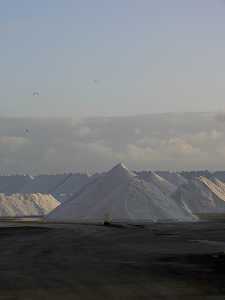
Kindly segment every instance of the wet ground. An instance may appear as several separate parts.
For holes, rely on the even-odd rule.
[[[112,227],[96,225],[61,224],[45,224],[7,223],[3,222],[0,228],[0,299],[86,299],[167,299],[205,299],[225,299],[225,224],[208,222],[189,224],[151,224],[143,226],[118,226]]]

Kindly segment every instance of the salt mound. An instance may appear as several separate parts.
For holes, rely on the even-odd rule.
[[[103,221],[106,217],[110,217],[113,221],[153,221],[173,219],[174,220],[193,220],[193,216],[185,209],[178,206],[173,199],[167,196],[156,186],[139,179],[136,174],[130,171],[122,164],[118,164],[108,172],[100,176],[95,180],[86,185],[79,194],[55,209],[53,212],[48,215],[47,219],[59,221],[75,221],[82,220],[95,221],[99,220]]]
[[[164,194],[169,195],[173,194],[177,189],[177,187],[175,184],[171,183],[165,179],[154,172],[150,171],[143,171],[137,173],[139,178],[144,180],[147,182],[152,183],[158,187]]]
[[[60,203],[51,195],[45,195],[37,193],[38,194],[14,194],[9,196],[3,195],[5,194],[0,194],[0,216],[3,217],[30,216],[37,216],[46,215],[57,207]]]
[[[76,173],[78,174],[69,174],[68,177],[51,192],[54,196],[55,198],[61,202],[63,202],[67,200],[76,193],[78,193],[91,179],[92,181],[92,177],[86,174],[80,174]]]
[[[156,173],[161,177],[165,179],[169,182],[178,187],[179,186],[184,185],[182,184],[187,184],[188,182],[188,180],[180,174],[176,172],[166,171],[157,171]]]
[[[178,189],[173,196],[176,200],[178,204],[189,209],[193,213],[225,213],[225,184],[219,180],[215,178],[209,179],[205,177],[200,177],[191,180],[186,184],[178,188]]]

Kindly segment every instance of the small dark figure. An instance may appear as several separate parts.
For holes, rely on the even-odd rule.
[[[112,220],[109,213],[107,213],[106,215],[105,213],[104,224],[103,222],[104,226],[110,226],[112,222]]]
[[[103,225],[106,226],[110,226],[112,224],[108,221],[104,221]]]
[[[97,79],[96,79],[92,81],[94,82],[92,83],[97,84],[101,82]]]

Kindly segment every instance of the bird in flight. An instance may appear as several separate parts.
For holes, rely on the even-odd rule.
[[[39,96],[41,94],[37,91],[34,91],[33,94],[33,96]]]
[[[96,79],[94,79],[93,82],[95,84],[99,84],[100,82],[100,80]]]

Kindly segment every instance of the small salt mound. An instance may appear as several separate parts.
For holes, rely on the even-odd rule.
[[[36,193],[38,194],[14,194],[9,196],[3,195],[5,194],[0,194],[0,216],[4,217],[27,216],[39,216],[47,214],[53,210],[60,204],[53,196],[48,194],[47,195]]]

